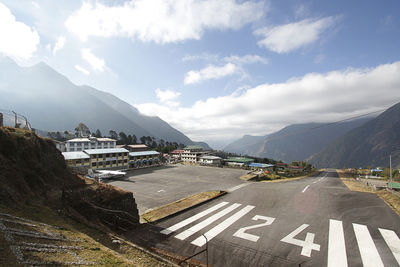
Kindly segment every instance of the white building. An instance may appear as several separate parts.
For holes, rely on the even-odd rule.
[[[198,162],[200,157],[207,153],[208,152],[203,151],[203,148],[199,146],[188,146],[184,148],[184,151],[181,155],[181,159],[183,162],[196,163]]]
[[[204,155],[206,156],[201,156],[199,159],[199,164],[206,165],[219,166],[221,165],[221,161],[222,159],[220,157],[208,155]]]
[[[86,138],[76,138],[66,141],[66,152],[73,152],[86,150],[91,149],[103,149],[116,148],[116,140],[108,138],[103,138],[90,137]]]

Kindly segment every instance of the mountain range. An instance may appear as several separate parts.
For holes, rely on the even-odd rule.
[[[306,160],[311,156],[319,151],[340,136],[372,119],[370,118],[364,118],[351,121],[332,124],[330,123],[311,123],[290,125],[274,133],[264,136],[251,136],[247,135],[237,141],[232,143],[223,149],[226,151],[253,156],[271,158],[277,160],[281,160],[285,162],[300,161]]]
[[[0,57],[0,91],[1,95],[0,102],[0,108],[8,110],[13,110],[26,116],[34,128],[49,131],[56,131],[73,130],[81,122],[85,123],[92,131],[98,129],[104,134],[108,134],[110,130],[136,135],[138,138],[142,136],[150,136],[167,141],[181,143],[188,145],[200,145],[209,150],[208,144],[201,142],[195,142],[158,117],[152,117],[143,115],[134,107],[115,96],[109,93],[98,90],[89,86],[78,86],[43,62],[29,67],[21,67],[8,57]]]
[[[330,144],[322,150],[311,157],[309,161],[317,166],[327,166],[337,168],[353,167],[378,166],[389,166],[389,156],[391,153],[392,159],[392,166],[395,168],[400,168],[400,103],[391,107],[374,119],[369,121],[362,125],[350,131]]]
[[[271,158],[285,162],[300,161],[306,161],[310,162],[317,167],[325,167],[336,168],[376,166],[384,167],[389,165],[389,155],[392,154],[392,166],[395,168],[400,168],[400,103],[398,103],[376,117],[359,119],[344,122],[334,123],[313,123],[290,125],[274,133],[264,136],[251,136],[247,135],[225,147],[224,151],[253,156]]]

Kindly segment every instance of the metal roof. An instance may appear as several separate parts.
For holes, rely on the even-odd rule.
[[[208,159],[212,160],[221,159],[220,157],[216,156],[206,156],[208,155],[200,157],[200,159]]]
[[[272,167],[275,165],[270,164],[256,163],[252,163],[248,165],[251,167],[266,168]]]
[[[128,147],[133,148],[147,148],[148,146],[144,144],[137,144],[135,145],[128,145]]]
[[[128,153],[129,151],[123,148],[107,148],[105,149],[90,149],[84,150],[84,152],[91,155],[92,154],[100,154],[117,153]]]
[[[247,163],[254,162],[254,159],[242,157],[232,157],[234,158],[229,158],[224,161],[230,162],[232,162]]]
[[[189,150],[202,149],[200,150],[204,149],[200,146],[194,146],[196,145],[192,146],[187,146],[183,149],[188,150]]]
[[[89,138],[76,138],[65,141],[68,142],[91,142],[95,141],[99,142],[112,141],[116,141],[116,140],[108,138],[98,138],[93,137]]]
[[[81,151],[77,152],[62,152],[63,157],[64,155],[65,160],[82,159],[88,159],[90,158],[89,155]]]
[[[131,152],[130,151],[129,156],[135,157],[133,156],[140,156],[155,155],[159,155],[160,153],[156,151],[142,151],[140,152]]]

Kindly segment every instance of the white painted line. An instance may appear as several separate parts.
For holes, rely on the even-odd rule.
[[[385,241],[386,242],[397,261],[400,266],[400,240],[399,238],[394,231],[390,230],[383,229],[379,228],[379,230]]]
[[[314,184],[319,182],[323,180],[325,177],[323,177],[319,179],[318,180],[313,182]]]
[[[186,219],[172,226],[161,231],[160,233],[167,235],[191,223],[203,217],[228,204],[230,202],[222,202],[218,204],[193,216]]]
[[[347,258],[345,244],[344,233],[343,228],[342,221],[334,220],[330,219],[329,230],[328,253],[328,262],[327,267],[347,267]]]
[[[310,185],[308,185],[303,189],[302,193],[303,193],[308,189]]]
[[[368,230],[367,226],[353,223],[353,226],[358,245],[360,252],[363,264],[364,267],[384,267],[383,263],[378,252],[371,236]]]
[[[231,216],[207,232],[205,235],[206,236],[208,241],[209,241],[219,234],[249,212],[253,209],[255,208],[255,206],[249,205],[248,205]],[[200,236],[192,242],[191,241],[192,244],[200,247],[206,244],[206,239],[202,236]]]
[[[162,192],[166,192],[164,191],[166,190],[162,189],[157,191],[158,193]]]
[[[215,221],[224,216],[238,207],[242,205],[238,203],[235,203],[221,211],[217,213],[205,220],[197,224],[186,230],[175,236],[175,238],[182,240],[187,239],[185,238],[189,237],[194,234],[198,231],[204,228]]]
[[[243,183],[245,184],[241,184],[228,189],[227,190],[228,193],[230,193],[236,190],[246,186],[250,184],[251,183]]]

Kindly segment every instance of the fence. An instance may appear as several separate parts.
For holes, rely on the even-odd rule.
[[[0,109],[0,127],[5,126],[13,127],[18,128],[22,128],[26,129],[31,130],[31,126],[26,117],[13,111],[8,110]]]

